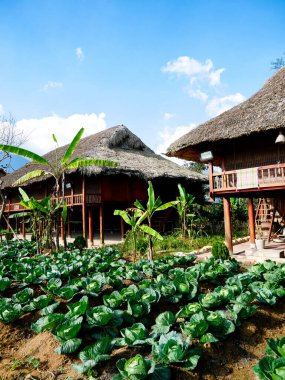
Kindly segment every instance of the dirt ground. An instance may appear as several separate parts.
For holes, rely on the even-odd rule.
[[[265,306],[260,307],[255,315],[249,319],[223,342],[204,349],[203,355],[195,371],[191,372],[172,367],[172,378],[178,380],[194,379],[215,380],[229,379],[238,380],[253,380],[257,378],[253,373],[252,368],[263,355],[267,338],[285,336],[285,301],[281,299],[275,307]],[[53,350],[59,345],[49,332],[36,335],[30,331],[31,316],[27,315],[11,325],[0,325],[0,380],[31,380],[35,379],[46,380],[58,379],[77,380],[84,378],[73,371],[70,364],[76,360],[71,357],[56,354]],[[96,379],[104,380],[110,380],[115,372],[115,363],[120,357],[124,357],[126,353],[125,349],[120,349],[113,352],[113,361],[104,363],[101,369],[99,365]],[[137,348],[132,351],[128,350],[128,356],[140,352]]]

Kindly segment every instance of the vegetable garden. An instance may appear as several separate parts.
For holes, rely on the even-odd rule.
[[[273,308],[284,295],[285,265],[267,261],[262,264],[257,264],[247,269],[241,269],[237,261],[212,258],[198,264],[194,255],[177,257],[170,256],[153,260],[142,259],[136,262],[129,262],[122,258],[118,250],[110,247],[94,250],[80,250],[61,251],[48,255],[36,254],[34,242],[18,241],[0,247],[0,322],[14,326],[25,320],[30,322],[32,332],[41,334],[48,330],[58,342],[57,355],[68,355],[73,362],[72,366],[77,376],[72,378],[130,379],[134,380],[149,379],[166,379],[207,378],[199,375],[203,366],[207,366],[207,359],[211,350],[219,349],[242,330],[248,319],[254,321],[254,315],[263,308]],[[283,377],[259,377],[279,380]]]

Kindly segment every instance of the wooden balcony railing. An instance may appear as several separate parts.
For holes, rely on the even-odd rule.
[[[75,195],[71,195],[65,196],[65,201],[67,205],[67,206],[71,207],[72,206],[82,205],[83,203],[83,194],[73,194]],[[102,203],[101,202],[101,194],[86,194],[85,197],[85,201],[87,205],[98,204]],[[5,209],[5,212],[18,212],[26,210],[20,203],[11,203],[7,202]],[[56,198],[52,198],[52,200],[56,201]]]
[[[218,173],[213,173],[210,179],[210,186],[212,193],[224,192],[231,191],[239,191],[249,189],[253,189],[272,188],[276,187],[285,186],[285,164],[277,164],[275,165],[271,165],[238,170],[230,171],[226,171]]]

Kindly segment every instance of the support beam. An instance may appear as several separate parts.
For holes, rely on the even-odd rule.
[[[24,240],[26,237],[26,232],[24,220],[24,216],[22,219],[22,234]]]
[[[255,241],[255,218],[254,211],[253,198],[248,198],[248,218],[249,224],[250,242],[250,248],[256,248]]]
[[[231,255],[233,254],[232,234],[231,214],[230,201],[230,199],[228,198],[223,198],[224,212],[224,219],[225,237],[225,241]]]
[[[209,189],[210,197],[210,201],[214,201],[214,196],[213,189],[214,191],[213,184],[213,163],[211,162],[208,163],[209,179]]]
[[[87,239],[86,228],[86,187],[85,176],[83,176],[82,179],[82,234],[85,239]]]
[[[71,232],[70,219],[70,215],[71,211],[69,209],[67,212],[67,237],[70,238],[71,238]]]
[[[64,239],[65,231],[64,220],[62,216],[61,216],[60,220],[61,236],[62,242]]]
[[[123,240],[125,236],[125,227],[123,218],[122,217],[120,221],[121,227],[121,240]]]
[[[88,212],[88,218],[89,240],[90,243],[93,243],[93,211],[91,207],[89,207]]]
[[[103,208],[103,204],[100,204],[100,208],[99,213],[100,213],[99,217],[100,231],[100,241],[101,245],[104,245],[104,219]]]

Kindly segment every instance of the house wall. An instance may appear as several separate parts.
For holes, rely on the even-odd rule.
[[[227,171],[269,165],[273,165],[279,162],[281,163],[285,163],[285,144],[275,144],[275,140],[278,135],[278,131],[274,130],[269,132],[252,135],[232,140],[219,142],[214,145],[212,150],[213,150],[214,157],[219,157],[219,165],[222,169]]]

